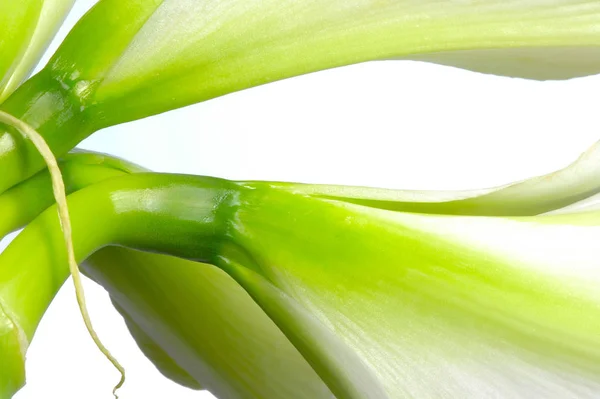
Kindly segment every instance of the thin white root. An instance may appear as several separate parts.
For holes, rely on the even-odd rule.
[[[67,251],[68,262],[71,276],[74,284],[78,306],[87,330],[98,348],[119,372],[121,376],[120,380],[113,390],[113,395],[118,399],[117,390],[125,383],[125,370],[118,361],[103,344],[94,329],[88,312],[83,287],[81,281],[81,274],[75,257],[72,236],[72,230],[66,196],[65,188],[61,172],[58,166],[56,158],[42,136],[34,129],[26,123],[5,112],[0,110],[0,122],[10,126],[16,129],[32,142],[43,158],[48,168],[51,177],[53,193],[57,206],[59,218]]]

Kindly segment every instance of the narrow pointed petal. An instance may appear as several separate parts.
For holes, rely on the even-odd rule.
[[[38,9],[39,16],[31,19],[36,23],[26,44],[25,48],[20,50],[23,55],[14,58],[11,73],[9,77],[4,79],[4,83],[0,85],[0,103],[10,95],[30,74],[42,56],[72,7],[75,0],[44,0],[39,2]],[[6,7],[6,4],[12,3],[21,7],[28,3],[34,3],[31,1],[16,1],[6,0],[2,2]],[[4,60],[11,60],[10,55],[2,52]],[[31,21],[21,23],[23,27],[30,25]],[[3,35],[10,31],[3,28]],[[0,20],[0,26],[5,26]],[[0,4],[0,9],[4,6]],[[10,15],[5,15],[5,17],[10,17]]]
[[[0,38],[0,73],[0,95],[4,90],[4,88],[10,79],[19,61],[26,51],[29,42],[35,30],[37,21],[39,17],[43,2],[42,0],[5,1],[0,1],[0,25],[2,28],[2,34]]]
[[[588,205],[600,190],[600,141],[591,147],[574,162],[565,168],[545,175],[494,188],[459,191],[425,191],[382,189],[366,187],[361,187],[288,183],[272,183],[271,187],[301,194],[363,205],[375,208],[407,212],[458,215],[504,216],[531,216],[557,210],[581,201]],[[580,205],[576,209],[584,209]]]

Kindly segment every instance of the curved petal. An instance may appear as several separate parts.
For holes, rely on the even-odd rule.
[[[131,0],[101,0],[77,24],[44,70],[24,84],[2,105],[2,109],[29,124],[43,135],[55,154],[62,155],[84,138],[101,128],[163,112],[254,86],[306,73],[365,61],[395,58],[425,59],[494,73],[537,78],[580,76],[598,71],[600,3],[593,0],[522,0],[456,1],[311,0],[299,2],[294,0]],[[41,158],[30,144],[10,132],[0,131],[0,192],[31,176],[42,168]]]
[[[150,359],[170,378],[197,389],[201,385],[219,397],[321,399],[334,397],[290,342],[234,280],[213,266],[157,254],[151,254],[111,246],[98,252],[86,262],[85,271],[108,291],[117,307],[127,320],[131,333]]]
[[[327,384],[338,399],[384,399],[389,398],[377,377],[363,362],[361,358],[332,331],[306,308],[301,305],[283,291],[246,265],[243,266],[230,259],[223,259],[218,264],[243,287],[281,330]]]
[[[16,322],[15,317],[4,311],[4,307],[0,301],[0,358],[2,362],[2,368],[0,368],[0,398],[11,398],[14,393],[24,385],[25,381],[25,353],[29,344],[29,340],[25,338],[22,329]]]
[[[598,240],[600,236],[600,213],[575,214],[516,218],[431,215],[397,212],[287,192],[260,183],[241,185],[216,179],[189,176],[137,174],[104,181],[69,196],[76,250],[79,259],[110,243],[214,262],[232,275],[245,288],[338,397],[360,397],[354,379],[357,364],[368,369],[360,377],[372,374],[390,397],[496,396],[505,397],[593,397],[600,388],[600,296],[596,287],[600,279]],[[51,207],[25,229],[0,257],[0,265],[20,264],[18,269],[0,267],[0,291],[6,304],[22,315],[24,331],[31,335],[58,283],[67,275],[58,222]],[[357,360],[343,361],[337,357],[349,349]],[[22,251],[34,241],[38,248],[33,254]],[[20,290],[36,291],[36,296],[24,295]],[[169,279],[167,270],[160,278]]]
[[[301,194],[353,203],[375,208],[407,212],[460,215],[503,216],[530,216],[557,210],[580,201],[590,202],[590,198],[600,192],[600,142],[593,145],[574,162],[564,169],[541,176],[495,188],[459,191],[425,191],[382,189],[362,187],[289,183],[270,183],[271,187]]]
[[[0,51],[3,55],[5,61],[13,61],[12,69],[10,75],[3,79],[3,84],[0,84],[0,103],[10,95],[18,86],[23,80],[27,78],[37,64],[73,5],[75,0],[56,0],[28,1],[17,1],[5,0],[0,3],[0,15],[3,15],[2,7],[12,3],[13,6],[23,7],[29,3],[37,3],[39,17],[35,18],[31,15],[31,21],[22,22],[23,26],[27,26],[33,22],[37,21],[27,41],[20,57],[10,58],[10,54],[4,52],[0,47]],[[3,18],[10,17],[14,18],[18,14],[13,10],[9,10]],[[6,26],[0,18],[0,26],[3,26],[3,36],[7,31],[4,27]],[[0,77],[2,73],[0,65]]]
[[[475,217],[409,213],[387,210],[312,193],[291,190],[283,183],[236,183],[194,176],[141,174],[107,180],[70,196],[76,248],[81,259],[108,243],[118,244],[213,262],[234,277],[271,319],[337,396],[347,398],[367,396],[359,387],[372,387],[367,393],[381,398],[380,384],[389,397],[497,396],[506,397],[593,397],[599,388],[600,296],[597,291],[600,274],[597,240],[600,236],[600,213],[594,212],[527,217]],[[172,322],[170,310],[177,306],[189,307],[203,277],[175,276],[170,263],[140,254],[141,259],[106,256],[104,266],[114,271],[106,283],[121,307],[143,332],[133,329],[139,341],[155,343],[160,352],[147,352],[181,382],[189,377],[216,391],[241,390],[238,379],[228,383],[231,374],[207,371],[206,339],[196,342],[184,335],[192,320]],[[0,257],[0,289],[5,307],[21,315],[22,330],[30,337],[49,300],[67,275],[59,226],[52,208],[31,223]],[[189,296],[179,302],[175,295],[165,313],[156,313],[161,303],[152,301],[162,283],[178,291],[182,280],[189,284]],[[148,285],[135,271],[145,263],[156,273]],[[192,274],[197,264],[181,260],[183,269]],[[572,166],[556,180],[577,176]],[[118,264],[131,265],[133,278],[119,268]],[[182,349],[194,344],[201,356]],[[301,372],[300,384],[313,379]],[[568,179],[558,192],[568,192]],[[128,293],[140,292],[141,297],[130,298]],[[34,243],[37,251],[24,251]],[[176,364],[165,362],[164,354]],[[5,265],[22,265],[16,270]]]
[[[599,369],[600,297],[597,288],[600,277],[600,251],[596,243],[600,236],[600,213],[513,218],[425,215],[389,211],[286,193],[256,185],[248,192],[235,216],[229,239],[239,245],[253,262],[246,265],[309,311],[357,353],[381,381],[390,397],[521,397],[594,398],[600,387]],[[237,252],[229,253],[225,247],[221,254],[225,259],[238,258]]]
[[[52,192],[50,176],[47,170],[41,172],[19,184],[0,194],[0,239],[9,233],[23,227],[55,202]],[[71,193],[97,182],[131,173],[141,172],[146,170],[138,166],[115,157],[108,156],[104,154],[81,151],[77,151],[67,155],[58,161],[62,172],[67,193]]]
[[[285,398],[333,398],[332,394],[293,346],[252,300],[231,278],[212,266],[166,256],[110,247],[94,255],[84,267],[85,271],[108,290],[116,307],[126,320],[130,331],[145,354],[167,377],[197,390],[201,385],[222,397]],[[48,172],[41,173],[0,195],[0,236],[28,222],[53,203]],[[75,191],[94,183],[144,169],[119,159],[96,153],[78,152],[63,157],[60,164],[68,191]],[[28,339],[22,328],[13,323],[13,319],[4,314],[0,307],[0,357],[3,363],[12,365],[0,371],[0,398],[10,397],[24,382],[24,357]],[[50,267],[43,273],[35,273],[37,282],[46,288],[50,285],[56,290],[66,276],[63,271],[52,273]],[[37,244],[21,237],[21,248]],[[48,306],[52,294],[43,299],[41,306]],[[179,292],[177,298],[171,295],[173,291]],[[8,273],[6,266],[0,273]],[[48,253],[51,261],[53,251]]]
[[[69,195],[69,206],[73,229],[73,242],[77,259],[84,259],[100,248],[110,243],[159,252],[166,252],[193,259],[210,259],[215,256],[236,205],[238,185],[224,180],[203,177],[149,174],[145,173],[107,180]],[[25,334],[31,338],[48,304],[68,274],[60,227],[53,207],[48,209],[27,226],[0,256],[0,296],[9,309],[19,316]],[[286,328],[290,325],[285,323],[284,335],[292,338],[292,342],[327,386],[339,398],[360,398],[360,392],[373,387],[366,394],[382,397],[378,381],[346,345],[332,335],[328,345],[315,346],[314,332]],[[293,315],[304,315],[299,326],[314,319],[313,329],[321,324],[299,307]],[[328,331],[325,326],[320,329],[322,338]],[[190,373],[202,373],[203,369],[191,369]],[[36,251],[25,251],[32,245],[36,245]],[[285,372],[288,366],[284,363],[278,366]],[[181,306],[188,306],[189,300],[184,300]],[[278,308],[285,312],[289,304]],[[295,319],[283,315],[289,323]],[[168,280],[168,274],[163,274],[161,279]],[[304,395],[304,390],[298,390],[298,395]],[[327,350],[335,350],[333,357]],[[18,263],[20,268],[10,268]],[[236,381],[230,381],[230,385],[235,386]],[[277,320],[271,311],[269,316]],[[210,379],[202,385],[211,383]]]
[[[2,93],[5,86],[11,78],[13,72],[26,50],[30,39],[33,35],[43,2],[43,0],[33,0],[15,1],[5,0],[0,2],[0,26],[2,26],[2,35],[0,39],[0,52],[2,56],[0,59],[0,93]]]
[[[600,5],[595,1],[548,0],[472,1],[433,1],[313,0],[300,2],[289,0],[229,0],[217,2],[205,0],[163,0],[124,2],[103,0],[79,23],[59,50],[49,68],[64,81],[86,87],[87,104],[96,106],[106,119],[103,123],[112,124],[161,112],[275,80],[315,71],[364,61],[398,58],[427,60],[492,73],[541,79],[574,77],[600,72],[600,38],[597,28],[600,18]],[[95,42],[83,50],[83,43]],[[129,24],[118,22],[125,17]]]

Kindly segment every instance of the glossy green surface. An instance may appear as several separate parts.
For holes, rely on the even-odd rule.
[[[0,109],[22,120],[28,124],[42,135],[55,154],[64,154],[74,147],[76,143],[84,138],[93,131],[89,126],[89,119],[76,94],[70,91],[59,82],[51,79],[47,74],[42,73],[29,80],[4,102],[0,105]],[[41,157],[31,142],[15,131],[0,124],[0,175],[0,193],[14,185],[32,176],[45,166]]]
[[[29,75],[37,64],[73,5],[74,0],[36,0],[8,1],[0,1],[0,25],[3,31],[0,41],[0,53],[2,57],[0,61],[0,103],[8,97]]]
[[[83,259],[96,250],[109,243],[162,252],[215,263],[233,212],[237,209],[240,186],[220,179],[170,175],[138,174],[108,181],[77,192],[69,197],[75,247],[78,258]],[[28,226],[2,254],[1,258],[6,264],[23,263],[25,257],[30,257],[21,248],[33,240],[39,242],[34,255],[36,259],[34,268],[26,267],[16,270],[0,266],[0,295],[7,307],[19,316],[19,325],[30,339],[48,304],[68,274],[64,264],[65,256],[60,247],[61,237],[50,232],[55,229],[60,230],[53,208],[50,208]],[[298,334],[303,323],[312,321],[318,328],[320,324],[299,307],[294,315],[302,314],[302,323],[292,330],[284,328],[284,332],[301,351],[318,373],[328,376],[326,382],[338,397],[356,398],[369,394],[380,398],[382,392],[379,384],[352,351],[332,336],[328,342],[321,340],[316,353],[305,343],[306,339],[316,343],[314,335]],[[302,398],[320,391],[319,397],[328,397],[329,393],[306,367],[292,355],[287,361],[282,357],[278,362],[286,362],[285,370],[301,366],[305,368],[305,373],[291,372],[290,377],[316,387],[316,391],[296,390]],[[244,388],[245,396],[255,392],[266,392],[253,382],[252,386]],[[93,209],[95,223],[84,222],[85,215]],[[275,317],[276,325],[287,327],[284,307],[283,319]],[[323,356],[323,350],[336,348],[336,357]],[[291,387],[286,384],[270,387],[282,393],[281,387],[287,386],[285,391],[292,392]],[[27,280],[26,292],[18,288]],[[162,234],[170,235],[170,240],[159,239]],[[321,326],[321,337],[326,336],[327,330]],[[209,386],[223,385],[210,380]],[[94,233],[81,233],[90,228],[94,229]],[[254,393],[251,397],[270,397]],[[199,229],[198,221],[203,221],[204,227]],[[63,274],[63,280],[52,277]],[[267,367],[258,369],[263,373]],[[264,328],[262,321],[258,326]],[[219,345],[223,350],[227,346]]]
[[[340,0],[321,1],[229,0],[216,2],[208,0],[139,0],[131,1],[101,0],[74,28],[42,73],[23,86],[2,105],[2,109],[27,122],[42,133],[59,157],[90,134],[101,128],[152,115],[258,85],[293,76],[364,61],[401,58],[426,60],[492,73],[543,79],[589,75],[600,71],[600,34],[597,27],[600,22],[600,3],[591,0],[574,3],[570,0],[523,0],[472,2]],[[17,135],[0,132],[0,192],[29,177],[42,168],[41,160],[29,145]],[[33,14],[38,15],[42,2],[29,0],[18,6],[4,0],[0,6],[7,7],[8,23],[20,28],[10,31],[21,38],[5,42],[6,54],[18,54],[39,46],[34,23],[28,24]],[[58,2],[57,8],[68,9],[69,0],[47,0],[44,6]],[[36,3],[30,10],[23,5]]]
[[[153,358],[178,380],[195,381],[221,395],[237,391],[242,397],[270,397],[255,390],[264,384],[260,378],[243,380],[248,368],[225,359],[228,352],[217,330],[206,331],[207,336],[195,341],[185,326],[195,329],[193,321],[185,318],[205,310],[207,298],[200,294],[213,271],[225,278],[205,295],[224,295],[238,283],[250,296],[235,294],[227,306],[249,306],[251,297],[338,398],[425,396],[493,394],[517,398],[528,392],[544,398],[559,391],[561,397],[593,397],[599,386],[600,296],[595,288],[600,278],[596,244],[600,231],[600,216],[597,212],[520,218],[429,215],[385,210],[286,191],[266,183],[235,183],[213,178],[145,173],[109,179],[69,195],[76,251],[80,260],[106,245],[115,244],[213,263],[232,277],[233,281],[212,267],[182,262],[180,273],[201,273],[197,283],[186,278],[185,299],[168,295],[178,291],[181,280],[167,269],[179,261],[119,250],[98,257],[88,272],[107,287],[129,320],[135,320],[133,330],[142,346],[150,344],[163,353]],[[26,228],[0,257],[0,297],[16,315],[29,338],[51,299],[68,274],[56,215],[51,207]],[[164,313],[173,306],[185,306],[189,314],[179,314],[176,321]],[[220,349],[211,353],[205,345],[209,334]],[[136,269],[153,270],[145,284],[133,283],[146,274]],[[289,355],[292,363],[306,371],[296,355]],[[314,374],[306,372],[300,381],[314,381]],[[516,375],[525,376],[519,385],[509,383]],[[255,337],[247,342],[249,348],[259,348]],[[165,366],[165,355],[177,368]],[[241,337],[227,337],[242,345]],[[24,250],[35,243],[36,252]],[[213,318],[225,311],[215,308]],[[173,305],[160,308],[160,300]],[[18,270],[4,265],[21,264]],[[199,300],[192,308],[191,297]]]
[[[3,31],[0,40],[0,52],[2,56],[0,59],[0,99],[1,101],[4,88],[10,80],[21,58],[25,53],[29,41],[33,34],[43,4],[43,0],[24,0],[22,1],[4,1],[0,2],[0,25]]]
[[[11,188],[0,195],[0,211],[2,215],[0,219],[0,237],[25,226],[45,209],[55,202],[52,194],[50,177],[47,171],[42,171],[25,181]],[[59,162],[67,193],[73,192],[94,183],[114,177],[121,176],[131,173],[144,171],[139,166],[111,157],[96,153],[79,152],[65,155]]]
[[[598,388],[598,319],[599,305],[596,243],[600,233],[598,213],[559,219],[458,217],[411,214],[392,212],[289,194],[258,186],[236,214],[231,240],[244,250],[242,256],[222,251],[223,262],[238,264],[237,272],[256,273],[254,281],[236,279],[249,290],[263,290],[259,284],[266,284],[284,293],[315,316],[358,354],[375,373],[391,397],[477,397],[484,392],[502,397],[550,397],[560,391],[560,397],[591,397]],[[527,374],[518,386],[509,382],[512,376]],[[303,322],[308,332],[319,335],[318,330]]]
[[[50,177],[47,172],[39,172],[38,174],[10,189],[0,195],[0,238],[26,225],[54,202],[51,187]],[[3,366],[0,370],[0,399],[8,398],[23,385],[25,381],[24,358],[30,339],[26,335],[22,328],[19,315],[13,312],[11,308],[3,304],[3,300],[0,298],[0,356]],[[134,172],[142,171],[142,168],[119,159],[96,153],[77,152],[66,156],[59,162],[65,181],[67,192],[73,192],[93,183]],[[51,303],[48,296],[46,307]]]
[[[25,382],[25,351],[27,347],[27,342],[22,339],[19,327],[14,324],[12,317],[6,314],[2,308],[0,308],[0,350],[2,362],[2,370],[0,370],[0,398],[5,399],[9,399]]]
[[[126,320],[132,334],[143,351],[165,375],[180,383],[197,388],[201,386],[221,398],[259,398],[332,399],[333,396],[309,365],[270,319],[240,286],[226,274],[214,266],[163,255],[145,253],[117,247],[107,247],[93,255],[84,265],[84,271],[108,291],[117,307]],[[177,296],[171,295],[177,289]]]
[[[113,301],[125,319],[132,334],[143,351],[166,376],[182,384],[198,389],[200,384],[222,397],[245,397],[332,398],[331,393],[292,345],[238,284],[220,270],[212,266],[157,254],[150,254],[110,246],[91,257],[83,270],[112,294]],[[0,195],[0,214],[11,215],[3,220],[0,236],[27,223],[53,203],[47,171],[40,173]],[[65,156],[60,163],[68,192],[72,192],[99,181],[143,170],[135,165],[101,154],[80,152]],[[7,339],[16,336],[16,328],[7,324],[12,334],[3,334],[7,341],[0,344],[3,361],[9,362],[11,353],[15,356],[15,366],[4,368],[0,374],[0,398],[10,397],[24,382],[22,351],[26,348]],[[179,296],[175,299],[165,287],[166,282],[178,287]],[[48,306],[52,298],[49,294],[40,301],[40,307]],[[51,286],[58,287],[62,282],[52,279]],[[48,281],[48,273],[40,282]],[[191,306],[197,311],[188,312]]]
[[[521,397],[593,398],[599,390],[600,277],[597,246],[600,216],[593,204],[582,205],[590,212],[527,217],[592,200],[600,192],[597,148],[559,173],[500,188],[458,193],[431,193],[283,183],[233,182],[215,178],[142,173],[140,168],[94,154],[67,156],[61,165],[66,177],[78,260],[91,258],[86,272],[107,288],[140,347],[166,376],[193,388],[205,387],[222,397],[274,398]],[[566,78],[600,72],[600,5],[597,1],[527,0],[474,2],[337,0],[323,1],[102,0],[80,21],[44,70],[7,97],[29,72],[72,3],[68,0],[0,1],[0,24],[6,31],[0,39],[0,107],[40,131],[58,156],[98,129],[291,76],[369,60],[414,58],[486,72],[540,79]],[[24,354],[41,318],[68,273],[56,210],[48,207],[52,199],[40,156],[30,143],[5,125],[0,130],[0,234],[13,230],[35,218],[0,257],[0,399],[9,398],[24,382]],[[109,244],[181,257],[143,253]]]

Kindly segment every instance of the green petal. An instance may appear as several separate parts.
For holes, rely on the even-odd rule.
[[[264,278],[313,314],[348,346],[352,347],[384,385],[390,397],[593,397],[600,388],[600,296],[597,289],[600,267],[596,242],[600,237],[600,213],[530,218],[504,218],[426,215],[395,212],[289,194],[256,185],[242,201],[244,205],[236,215],[230,239],[243,248],[246,257],[254,260],[247,268],[260,271]],[[222,256],[237,258],[225,251]]]
[[[385,396],[376,389],[381,385],[389,397],[593,397],[600,387],[600,317],[600,297],[597,288],[600,277],[597,244],[600,233],[600,213],[594,212],[527,217],[482,217],[408,213],[372,207],[323,196],[315,189],[312,196],[280,183],[235,183],[194,176],[141,174],[111,179],[80,191],[70,197],[76,249],[79,259],[110,243],[210,261],[223,268],[250,294],[244,301],[254,300],[339,398]],[[212,390],[241,390],[238,379],[227,381],[231,374],[208,374],[197,364],[209,358],[204,352],[181,350],[182,341],[203,347],[208,340],[188,341],[186,330],[195,326],[196,320],[169,319],[177,305],[189,310],[191,300],[201,291],[194,281],[204,278],[171,273],[171,264],[161,267],[151,259],[136,261],[108,257],[105,263],[115,271],[106,285],[130,318],[149,336],[180,369],[168,368],[179,380],[187,375]],[[50,298],[67,276],[60,231],[53,208],[34,220],[0,257],[0,291],[6,304],[23,316],[23,328],[30,337]],[[128,277],[124,270],[136,270],[147,261],[143,274]],[[196,263],[181,261],[188,272],[196,271]],[[563,177],[574,177],[578,167],[571,167]],[[144,281],[148,271],[157,271],[151,282]],[[193,307],[200,313],[212,299]],[[569,185],[560,185],[559,193],[568,192]],[[149,291],[141,296],[133,296],[137,289]],[[161,326],[161,334],[153,333],[154,326]],[[360,392],[361,387],[374,387],[366,393]],[[159,300],[170,304],[162,310]],[[258,340],[240,344],[257,345]],[[36,251],[25,251],[36,244]]]
[[[0,369],[0,399],[7,399],[11,398],[13,394],[25,384],[25,353],[29,344],[28,339],[25,337],[21,328],[16,322],[15,317],[6,313],[4,307],[0,301],[0,358],[2,366]]]
[[[127,2],[103,0],[77,25],[48,68],[68,81],[79,80],[79,86],[90,92],[88,101],[112,124],[161,112],[268,82],[319,70],[366,61],[398,58],[425,60],[491,73],[541,79],[574,77],[600,72],[600,35],[597,28],[600,18],[600,3],[591,0],[576,2],[570,0],[458,1],[378,1],[366,0],[252,1],[230,0],[218,2],[190,0],[139,1]]]
[[[186,375],[212,391],[226,397],[272,398],[277,397],[304,398],[332,398],[330,391],[286,338],[241,288],[223,272],[211,266],[158,255],[108,248],[91,259],[95,268],[87,271],[111,292],[113,299],[132,321],[144,331],[141,335],[137,329],[134,333],[140,344],[148,344],[147,336],[156,343],[151,352],[146,350],[167,374],[179,381],[186,381]],[[51,299],[68,276],[59,226],[54,209],[50,208],[28,225],[0,256],[0,295],[7,307],[19,316],[24,334],[30,339]],[[143,216],[134,210],[142,204],[135,194],[146,185],[144,181],[162,180],[166,188],[172,185],[174,176],[163,177],[147,175],[133,176],[133,186],[119,184],[119,179],[105,179],[106,186],[115,188],[114,197],[100,186],[93,186],[70,196],[70,210],[73,223],[74,241],[78,259],[83,259],[106,243],[125,238],[123,227],[127,225],[140,232],[145,230],[131,220],[127,223],[121,216],[137,218]],[[199,187],[206,187],[209,195],[217,179],[209,179]],[[158,236],[146,229],[147,239],[152,240]],[[211,220],[207,220],[208,234],[213,233]],[[8,378],[0,373],[0,385]],[[174,361],[170,365],[160,353]],[[188,189],[181,194],[195,194]],[[95,216],[89,219],[91,209]],[[35,245],[36,251],[28,250]]]
[[[213,266],[161,255],[151,254],[114,247],[109,247],[92,256],[85,266],[85,272],[107,289],[120,312],[125,316],[133,336],[149,358],[168,377],[185,385],[197,388],[201,385],[219,397],[270,398],[332,398],[331,393],[293,346],[254,302],[229,276]]]
[[[22,21],[19,27],[25,31],[25,26],[30,33],[28,40],[22,39],[25,46],[20,49],[20,57],[11,58],[9,53],[5,53],[0,43],[0,51],[3,55],[4,62],[13,61],[10,76],[6,77],[0,85],[0,103],[12,93],[32,71],[37,64],[73,5],[75,0],[59,0],[25,1],[2,0],[0,6],[0,15],[4,12],[8,13],[3,17],[15,18],[20,14],[13,9],[6,11],[1,9],[12,3],[12,7],[19,7],[24,8],[26,4],[36,4],[38,17],[33,19],[33,10],[28,14],[28,21]],[[0,16],[0,27],[3,26],[3,35],[10,34],[11,30],[6,28]],[[0,76],[2,76],[2,68],[0,64]],[[18,28],[11,28],[18,32]],[[34,23],[32,31],[31,24]]]
[[[55,202],[52,192],[49,172],[45,170],[0,194],[0,239],[9,233],[23,227]],[[117,158],[98,153],[87,152],[78,150],[63,157],[59,162],[67,193],[71,193],[94,183],[126,174],[146,171],[141,167]]]
[[[69,206],[73,229],[73,241],[77,259],[83,259],[100,248],[111,243],[156,251],[169,252],[177,248],[173,254],[195,259],[209,259],[216,254],[222,239],[222,230],[226,229],[235,208],[237,185],[220,179],[171,175],[138,174],[108,180],[79,191],[69,196]],[[53,207],[45,211],[24,229],[0,256],[0,295],[11,310],[21,316],[23,328],[28,337],[32,336],[48,304],[68,274],[59,223]],[[314,368],[321,378],[327,377],[324,381],[339,397],[348,398],[364,397],[368,394],[381,397],[379,383],[345,344],[334,337],[311,350],[310,339],[315,337],[314,332],[286,328],[284,334],[293,338],[292,342]],[[188,310],[190,301],[180,299],[182,281],[189,281],[192,285],[196,279],[182,280],[174,277],[171,293],[175,291],[179,294],[172,297]],[[287,365],[287,356],[275,362],[284,374],[288,367],[295,368],[294,364]],[[312,318],[299,307],[292,315],[304,314],[300,327]],[[296,385],[286,384],[287,388],[296,390],[301,397],[307,394],[306,388],[298,389]],[[219,382],[205,376],[209,382],[201,381],[203,386],[216,385],[219,389]],[[165,284],[169,279],[170,271],[160,276],[159,281]],[[190,374],[203,371],[197,364],[190,370],[186,369]],[[325,327],[321,327],[321,339],[327,336]],[[239,342],[256,348],[256,342]],[[226,383],[234,389],[237,379]],[[291,371],[290,378],[303,375]],[[272,340],[262,343],[271,349]],[[204,227],[200,231],[198,221],[204,221]],[[36,245],[36,251],[27,251],[32,245]],[[288,314],[287,305],[279,308]],[[325,350],[336,350],[332,356]],[[20,268],[10,268],[15,264],[21,264]],[[301,377],[302,385],[306,385],[305,377]],[[313,331],[320,323],[316,322],[312,326]],[[144,279],[134,279],[137,284]],[[262,379],[255,384],[265,384]],[[274,384],[272,389],[281,390]],[[321,382],[316,387],[325,387]],[[358,395],[362,390],[365,395]]]
[[[22,85],[2,105],[2,109],[28,123],[42,134],[55,154],[62,155],[84,138],[101,128],[177,108],[250,87],[306,73],[365,61],[399,58],[421,59],[427,57],[438,62],[454,64],[476,70],[489,70],[487,63],[495,66],[493,72],[519,76],[546,78],[548,71],[556,71],[556,77],[578,76],[596,71],[599,37],[600,3],[591,0],[574,3],[570,0],[457,1],[411,0],[385,1],[365,0],[253,1],[231,0],[217,2],[204,0],[101,0],[77,24],[44,70]],[[42,168],[41,158],[29,142],[14,134],[0,131],[0,192],[33,175]],[[12,58],[25,51],[35,25],[28,28],[20,23],[36,19],[19,12],[25,9],[5,0],[0,13],[8,22],[2,25],[22,27],[8,30],[20,35],[19,40],[2,40],[3,59],[0,63],[0,76],[12,68]]]
[[[459,191],[425,191],[382,189],[366,187],[360,187],[290,183],[270,183],[271,187],[305,195],[357,204],[375,208],[407,212],[458,215],[504,216],[531,216],[557,210],[581,202],[575,209],[584,209],[582,204],[588,204],[600,192],[600,141],[591,147],[569,166],[559,171],[494,188]]]
[[[188,176],[140,174],[114,179],[84,189],[70,197],[76,250],[80,258],[109,242],[215,262],[244,287],[339,398],[359,397],[360,380],[371,374],[390,397],[496,396],[503,397],[592,397],[600,387],[600,296],[596,287],[600,278],[597,244],[600,233],[600,213],[594,213],[516,218],[432,215],[396,212],[282,191],[261,183],[239,186],[219,180]],[[60,244],[60,229],[51,208],[28,226],[0,257],[1,262],[23,265],[10,280],[13,285],[32,273],[40,278],[46,269],[66,275],[67,267],[52,249]],[[2,293],[14,308],[39,317],[38,305],[23,304],[19,295]],[[30,242],[39,242],[35,254],[18,254]],[[41,290],[43,282],[29,282],[28,289]],[[85,226],[90,230],[85,238],[75,233]],[[349,348],[357,360],[344,356]],[[143,288],[142,278],[132,280]]]
[[[18,1],[2,0],[0,3],[0,25],[2,28],[2,34],[0,38],[0,73],[0,94],[3,93],[5,87],[11,78],[14,71],[25,52],[35,29],[43,2],[42,0],[28,0]],[[3,94],[0,99],[4,98]]]
[[[177,360],[167,353],[156,340],[151,337],[141,326],[137,324],[134,317],[119,305],[117,301],[111,300],[113,305],[123,318],[129,331],[139,347],[144,354],[164,376],[177,383],[191,389],[198,390],[202,388],[197,381],[183,368],[177,364]],[[114,262],[113,258],[110,262]],[[151,330],[155,330],[154,326]]]
[[[224,259],[219,265],[240,284],[275,323],[292,343],[308,361],[313,368],[328,385],[337,399],[385,399],[387,395],[376,376],[363,362],[353,349],[342,341],[307,309],[299,304],[284,292],[263,278],[251,268],[237,264],[229,259]]]

